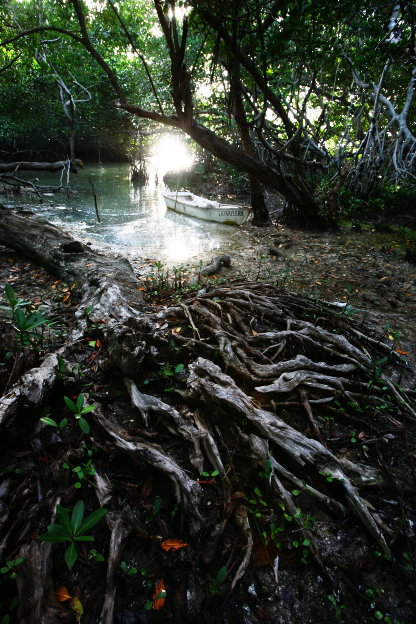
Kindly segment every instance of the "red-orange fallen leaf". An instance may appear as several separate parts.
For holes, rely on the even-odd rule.
[[[190,544],[188,544],[176,539],[168,539],[161,542],[161,547],[166,551],[173,550],[175,551],[185,547],[189,545]]]
[[[396,349],[395,351],[400,354],[403,355],[407,355],[408,353],[409,352],[400,349]]]
[[[97,347],[101,347],[102,345],[102,343],[100,339],[98,338],[96,341],[96,345]]]
[[[72,599],[72,597],[69,593],[67,588],[64,586],[59,586],[56,591],[56,595],[59,601],[62,602]]]
[[[65,303],[69,300],[70,297],[70,293],[68,291],[64,296],[62,300],[64,304]]]
[[[153,609],[158,610],[162,609],[165,603],[166,599],[166,588],[164,584],[163,577],[157,585],[155,591],[153,598]]]

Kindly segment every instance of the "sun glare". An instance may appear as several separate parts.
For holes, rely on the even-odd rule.
[[[164,135],[155,144],[152,156],[152,160],[155,166],[155,167],[162,176],[169,171],[180,171],[188,168],[193,164],[194,156],[184,143],[179,137]]]

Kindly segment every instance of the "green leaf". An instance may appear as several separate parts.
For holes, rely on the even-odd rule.
[[[66,536],[66,537],[70,536],[70,532],[68,530],[66,526],[59,524],[52,524],[47,527],[48,534],[59,536]]]
[[[48,425],[53,426],[58,428],[58,423],[54,420],[48,417],[42,417],[44,418],[40,418],[40,421]]]
[[[108,510],[109,509],[103,508],[96,510],[89,515],[85,520],[79,529],[79,533],[84,533],[101,521],[103,517],[107,514]]]
[[[17,302],[13,288],[11,287],[9,283],[5,283],[5,293],[8,301],[11,307],[14,307]]]
[[[65,508],[60,505],[57,505],[57,515],[59,519],[66,528],[69,535],[72,535],[72,527],[69,515],[69,511]]]
[[[78,412],[82,412],[81,411],[84,405],[85,399],[83,394],[79,394],[78,398],[76,403]]]
[[[83,414],[91,412],[95,410],[95,406],[93,405],[88,405],[84,407],[83,407],[80,413]]]
[[[78,548],[77,546],[73,541],[68,547],[65,552],[65,554],[64,559],[69,569],[71,570],[76,561],[78,557]]]
[[[74,413],[78,413],[78,409],[76,404],[68,397],[64,396],[64,401],[68,408]]]
[[[79,535],[75,537],[75,541],[92,542],[94,541],[94,536],[90,535]]]
[[[59,535],[48,532],[49,533],[45,533],[38,536],[38,539],[52,543],[62,543],[67,541],[71,538],[67,535]]]
[[[84,502],[80,499],[75,505],[72,512],[71,520],[71,524],[73,528],[73,533],[74,535],[78,533],[82,523],[84,515]]]
[[[222,566],[224,567],[221,567],[216,576],[216,582],[219,584],[221,584],[225,579],[227,575],[227,566]]]
[[[86,434],[89,434],[90,431],[90,427],[86,419],[81,417],[80,417],[78,421],[80,429]]]
[[[65,418],[64,418],[60,421],[59,426],[62,430],[65,426],[66,427],[68,420]]]
[[[19,329],[24,328],[25,322],[25,316],[23,311],[19,308],[17,308],[14,312],[14,318]]]

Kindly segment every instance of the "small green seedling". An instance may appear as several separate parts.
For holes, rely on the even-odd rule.
[[[128,562],[122,561],[120,565],[120,567],[127,575],[131,576],[136,575],[138,571],[136,567],[127,565],[129,564],[126,563]]]
[[[172,364],[168,363],[164,363],[161,368],[158,374],[159,378],[168,378],[172,377],[176,374],[181,372],[185,368],[184,364],[178,364],[174,366]]]
[[[43,411],[44,416],[40,417],[40,421],[48,425],[56,428],[61,430],[66,427],[68,420],[67,418],[63,418],[58,422],[48,416],[47,414],[50,414],[50,408],[46,408]]]
[[[92,464],[92,458],[86,462],[76,466],[72,468],[72,472],[74,472],[78,480],[74,485],[75,488],[78,489],[82,487],[82,481],[86,480],[88,476],[93,476],[96,472],[94,467]],[[70,467],[67,464],[62,467]]]
[[[209,587],[209,592],[212,594],[216,594],[218,591],[220,586],[224,581],[227,575],[228,570],[226,566],[222,566],[218,571],[216,577],[214,581]]]
[[[78,501],[74,506],[70,517],[69,510],[57,504],[57,514],[58,522],[48,526],[47,532],[39,536],[39,539],[53,543],[59,543],[70,542],[65,552],[64,559],[70,571],[78,558],[78,549],[77,542],[94,541],[94,536],[86,534],[91,528],[101,521],[106,514],[108,510],[104,508],[93,511],[84,521],[84,501]]]
[[[20,557],[14,560],[6,560],[6,562],[4,566],[0,568],[0,574],[10,575],[9,576],[9,578],[14,579],[18,576],[15,570],[16,566],[20,565],[24,560],[24,557]]]
[[[14,610],[19,605],[20,601],[20,599],[18,595],[14,595],[10,600],[8,605],[8,609],[9,613],[7,613],[1,617],[0,622],[0,624],[8,624],[12,621],[10,612]],[[2,607],[4,603],[2,600]]]
[[[256,517],[260,519],[263,515],[264,510],[269,506],[265,500],[264,502],[263,496],[261,490],[256,486],[253,491],[253,498],[245,498],[249,504],[248,511]]]
[[[331,603],[333,606],[335,610],[335,617],[338,622],[343,622],[343,617],[342,610],[346,608],[345,605],[339,605],[337,599],[334,595],[328,595],[328,599]]]
[[[85,405],[85,398],[83,394],[79,394],[76,403],[68,397],[64,396],[64,400],[67,406],[71,411],[75,417],[78,422],[79,426],[83,433],[87,434],[90,432],[90,428],[88,422],[83,416],[85,414],[91,412],[95,409],[95,405]]]
[[[92,549],[89,551],[88,558],[88,559],[97,561],[98,562],[103,562],[105,559],[103,555],[99,553],[98,553],[96,549]]]
[[[45,318],[41,312],[28,310],[28,307],[32,305],[30,301],[26,301],[16,298],[13,288],[7,283],[5,285],[5,293],[9,306],[1,306],[2,309],[7,309],[12,317],[12,326],[18,333],[21,347],[28,346],[33,347],[37,341],[41,340],[41,336],[34,330],[38,327],[43,325],[50,326],[54,323]]]
[[[272,467],[272,461],[270,458],[265,462],[263,471],[261,471],[257,474],[261,477],[269,481],[272,475],[273,470]]]
[[[202,472],[201,475],[202,476],[209,478],[211,477],[211,478],[215,477],[219,475],[219,471],[217,470],[215,470],[210,473],[208,472]]]

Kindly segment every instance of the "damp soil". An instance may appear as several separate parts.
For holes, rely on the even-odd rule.
[[[207,281],[247,279],[271,283],[291,292],[300,294],[327,302],[338,303],[350,317],[371,319],[373,325],[388,336],[393,336],[394,348],[406,351],[405,356],[415,363],[416,329],[416,264],[406,259],[409,247],[415,244],[416,233],[399,230],[388,232],[377,232],[372,225],[363,225],[360,232],[352,230],[351,225],[343,226],[337,233],[328,232],[318,233],[288,228],[278,224],[265,228],[256,228],[249,224],[239,228],[238,242],[222,246],[215,255],[229,254],[231,261],[230,267],[223,267],[220,272],[210,277]],[[199,256],[175,269],[181,269],[185,283],[200,277],[200,269],[211,262],[213,257]],[[159,260],[155,258],[133,259],[132,263],[138,275],[144,279],[154,272],[153,268]],[[172,275],[172,267],[164,266],[164,270]]]

